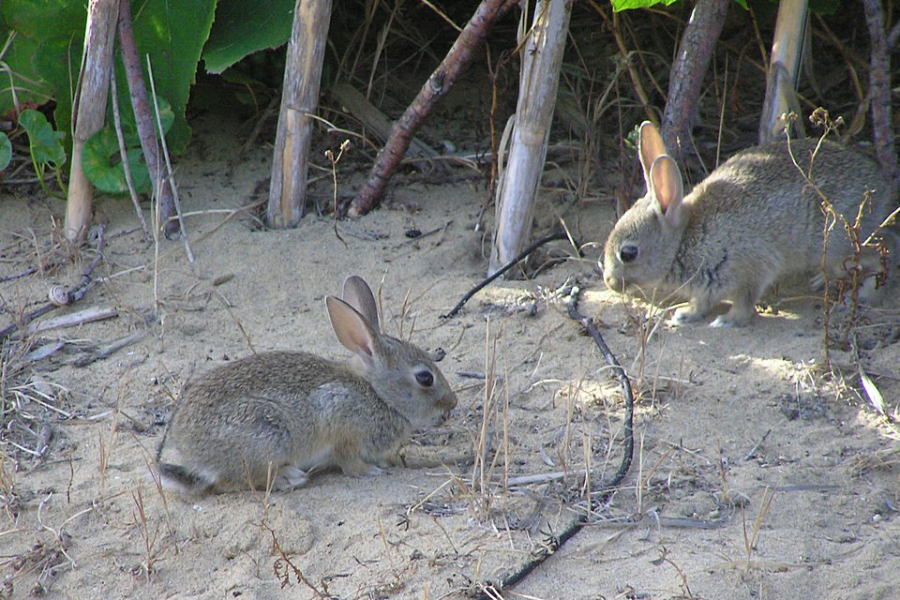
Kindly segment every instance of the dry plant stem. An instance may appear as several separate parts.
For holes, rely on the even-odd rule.
[[[143,232],[145,241],[149,241],[151,236],[141,209],[137,193],[134,187],[129,164],[127,157],[127,149],[121,124],[121,119],[118,100],[118,96],[115,72],[113,69],[110,79],[110,88],[115,129],[120,153],[120,157],[123,170],[130,197]]]
[[[159,154],[158,143],[144,83],[140,60],[133,33],[130,0],[120,0],[118,20],[118,33],[122,57],[129,88],[131,101],[143,153],[153,184],[154,195],[159,203],[161,214],[159,222],[165,225],[165,237],[171,237],[178,232],[178,222],[168,220],[176,214],[170,182],[165,176]]]
[[[753,523],[752,530],[748,532],[745,512],[743,513],[742,528],[746,557],[745,572],[749,573],[752,565],[752,557],[762,525],[771,507],[771,504],[775,494],[774,490],[767,486],[763,492],[763,497],[760,503],[759,511]]]
[[[576,249],[579,255],[582,256],[579,244],[573,240],[567,232],[558,232],[539,239],[533,243],[521,252],[508,263],[470,290],[457,304],[452,310],[440,317],[443,319],[453,318],[471,298],[481,290],[508,271],[538,248],[549,242],[553,241],[566,239],[570,241]]]
[[[593,507],[609,496],[614,488],[623,481],[629,470],[632,462],[634,449],[633,421],[634,411],[634,397],[629,378],[607,345],[591,319],[579,313],[577,309],[577,302],[581,289],[573,285],[565,301],[567,312],[570,318],[579,322],[595,342],[607,362],[614,371],[622,387],[625,400],[625,409],[623,435],[624,448],[620,466],[610,481],[598,487],[598,497],[591,500],[588,510],[568,524],[558,535],[549,539],[533,559],[526,562],[500,582],[494,583],[490,582],[478,584],[478,589],[483,590],[478,600],[486,600],[502,597],[499,592],[520,582],[564,545],[569,540],[580,532],[588,522]]]
[[[2,283],[29,276],[37,272],[39,270],[34,267],[30,267],[23,272],[16,274],[4,276],[0,276],[0,283]]]
[[[884,175],[893,185],[895,190],[900,188],[900,171],[892,125],[890,71],[890,53],[885,29],[883,9],[880,0],[862,0],[871,42],[870,74],[869,79],[874,145]]]
[[[179,226],[184,247],[189,262],[193,263],[194,259],[181,209],[180,201],[175,183],[174,176],[163,128],[159,109],[158,100],[155,90],[155,81],[149,54],[147,60],[148,78],[150,82],[153,102],[155,121],[166,168],[166,176],[163,180],[171,193],[171,201],[175,209],[175,215]],[[164,226],[168,229],[169,225],[167,222]]]
[[[533,21],[522,49],[519,94],[508,162],[503,172],[496,204],[496,223],[488,274],[493,274],[521,250],[531,233],[534,209],[544,166],[556,97],[560,72],[572,7],[572,3],[549,0],[541,0],[536,3]]]
[[[290,42],[288,48],[281,105],[276,136],[267,215],[268,225],[275,228],[295,227],[303,216],[306,199],[309,151],[314,122],[312,118],[317,109],[321,78],[332,7],[332,0],[297,0]]]
[[[118,0],[91,0],[89,4],[84,46],[73,113],[75,117],[70,177],[67,199],[65,232],[66,240],[78,246],[84,241],[91,222],[93,187],[84,173],[82,165],[82,150],[87,139],[102,128],[105,120],[110,76],[113,69],[113,52],[118,10]]]
[[[681,161],[685,152],[692,151],[691,132],[697,113],[697,107],[702,89],[702,85],[717,41],[722,30],[727,12],[733,0],[698,0],[683,35],[671,69],[669,91],[663,115],[661,133],[666,148],[676,161]]]
[[[67,299],[66,306],[78,301],[100,281],[92,278],[92,273],[103,257],[104,241],[104,228],[100,225],[95,257],[87,268],[83,271],[81,280],[76,286],[64,291]],[[43,306],[23,316],[19,322],[13,323],[0,330],[0,341],[15,331],[26,326],[31,321],[59,307],[49,302]]]
[[[348,214],[355,216],[366,214],[381,200],[390,177],[403,158],[415,133],[440,99],[450,90],[457,79],[475,56],[475,50],[482,42],[491,26],[513,6],[518,4],[518,0],[483,0],[442,62],[430,77],[413,102],[393,125],[389,139],[378,155],[368,178],[349,207]]]

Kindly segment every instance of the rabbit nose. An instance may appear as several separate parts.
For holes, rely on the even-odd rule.
[[[438,407],[444,410],[446,414],[450,414],[448,413],[457,406],[458,400],[455,394],[451,392],[439,400]]]

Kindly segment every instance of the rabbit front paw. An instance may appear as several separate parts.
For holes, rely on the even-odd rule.
[[[710,323],[710,327],[715,328],[735,328],[744,326],[747,322],[739,322],[733,319],[729,313],[717,317]]]
[[[675,325],[679,325],[696,322],[702,319],[708,312],[712,304],[710,298],[706,294],[701,294],[690,299],[688,306],[679,308],[675,311],[671,320],[671,324]]]
[[[718,316],[710,325],[710,327],[719,328],[734,328],[746,326],[756,314],[755,302],[756,294],[751,291],[741,291],[733,300],[731,308],[726,314]]]

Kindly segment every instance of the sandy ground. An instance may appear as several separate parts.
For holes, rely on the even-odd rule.
[[[95,274],[110,277],[62,314],[93,307],[114,307],[118,318],[44,332],[3,347],[3,439],[34,451],[41,441],[23,428],[53,433],[41,459],[5,442],[0,493],[0,597],[121,598],[460,598],[515,570],[595,500],[589,526],[504,597],[521,598],[900,599],[900,435],[859,394],[854,353],[832,351],[844,376],[824,368],[821,303],[799,290],[782,289],[779,303],[747,329],[670,328],[650,305],[609,292],[594,269],[600,247],[588,248],[585,260],[568,260],[527,281],[498,282],[480,294],[454,320],[439,319],[485,272],[480,233],[473,231],[484,192],[482,183],[398,187],[389,208],[340,224],[342,243],[329,219],[308,216],[296,230],[264,232],[249,215],[227,213],[253,200],[257,183],[268,177],[270,151],[264,147],[234,161],[234,130],[225,122],[199,122],[193,147],[179,162],[180,190],[189,225],[195,262],[190,264],[180,243],[164,242],[158,249],[140,239],[128,201],[101,199],[95,220],[105,225],[106,253]],[[387,331],[448,354],[441,365],[461,402],[445,427],[416,435],[404,451],[407,463],[372,479],[325,472],[291,493],[244,492],[196,498],[160,493],[146,472],[184,384],[199,373],[257,350],[299,349],[345,358],[328,324],[323,301],[352,272],[366,277],[381,294]],[[0,271],[16,274],[44,260],[46,272],[0,284],[0,327],[44,302],[49,285],[73,285],[94,255],[86,249],[76,262],[53,266],[53,222],[63,215],[62,203],[3,194],[0,198]],[[597,349],[554,299],[556,290],[575,279],[585,288],[581,309],[596,318],[608,344],[631,375],[637,396],[634,463],[625,481],[611,496],[596,493],[622,460],[623,397]],[[900,402],[900,344],[889,342],[900,320],[897,304],[869,312],[860,328],[860,361],[895,416]],[[598,190],[594,201],[573,202],[548,191],[539,214],[542,233],[562,214],[584,240],[602,243],[613,221],[609,190]],[[143,329],[148,334],[104,360],[79,368],[74,361],[98,347]],[[23,351],[61,341],[65,346],[49,358],[25,362]],[[497,376],[490,395],[479,375],[493,369]],[[491,443],[473,466],[473,448],[484,447],[484,431]],[[404,235],[410,229],[436,233],[414,240]]]

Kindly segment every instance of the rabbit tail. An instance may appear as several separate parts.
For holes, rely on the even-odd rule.
[[[182,466],[165,463],[157,463],[156,468],[161,483],[163,487],[183,494],[201,495],[211,490],[215,483],[207,478]]]

